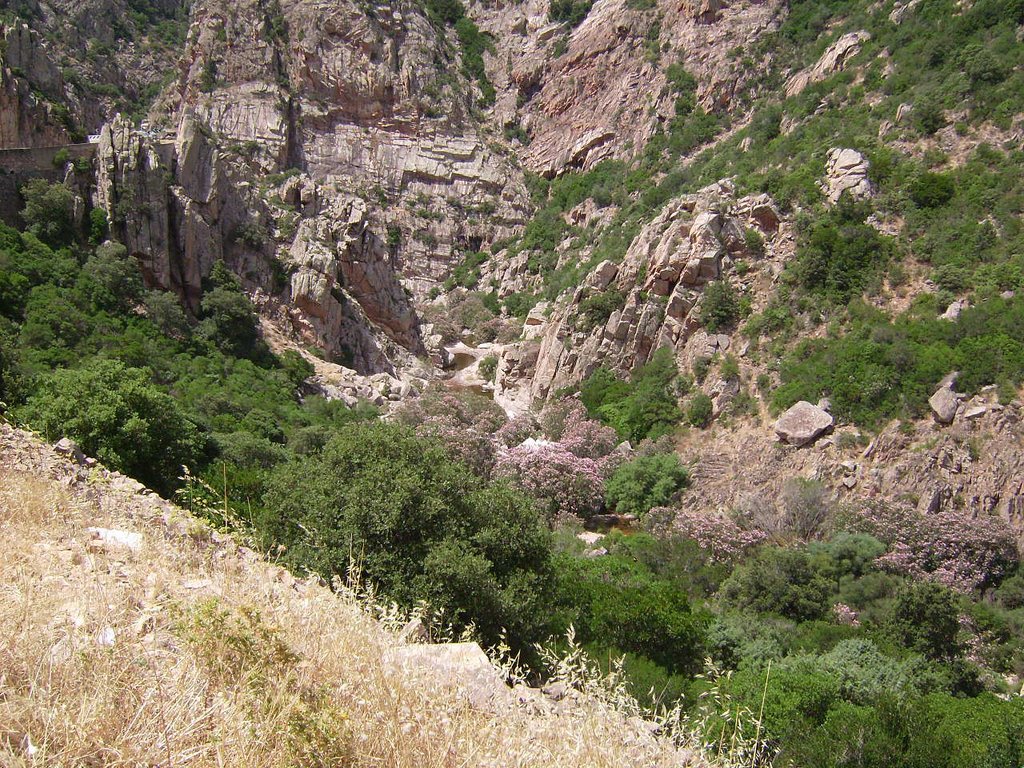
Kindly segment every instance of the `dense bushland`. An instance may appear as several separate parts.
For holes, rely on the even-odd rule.
[[[529,498],[503,484],[481,482],[466,465],[451,461],[440,442],[419,437],[408,427],[376,423],[356,425],[331,439],[318,454],[295,459],[276,468],[268,483],[265,507],[256,523],[267,547],[284,546],[284,561],[322,574],[346,578],[354,568],[393,599],[407,606],[424,599],[460,631],[471,623],[488,643],[497,643],[504,632],[517,649],[541,638],[547,621],[545,607],[549,582],[550,535]]]

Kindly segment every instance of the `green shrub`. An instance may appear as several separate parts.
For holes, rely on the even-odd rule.
[[[550,5],[548,15],[550,20],[567,24],[571,27],[578,26],[587,16],[592,6],[592,0],[553,0]]]
[[[465,9],[460,0],[427,0],[426,7],[429,14],[437,21],[449,25],[454,25],[457,21],[465,16]]]
[[[912,119],[915,126],[922,135],[930,136],[946,125],[946,121],[942,107],[935,99],[927,98],[915,105],[912,115]]]
[[[756,257],[763,257],[766,251],[764,238],[758,230],[749,227],[744,230],[744,239],[746,250],[752,255]]]
[[[911,200],[918,206],[924,208],[936,208],[945,204],[952,198],[955,192],[954,180],[947,174],[924,172],[915,177],[908,190]]]
[[[605,324],[614,312],[620,309],[625,301],[625,297],[621,292],[613,290],[606,290],[589,296],[581,301],[578,310],[579,314],[576,321],[576,326],[580,331],[588,332]]]
[[[933,659],[950,659],[960,654],[960,648],[957,637],[959,630],[959,607],[955,598],[948,588],[933,582],[912,582],[898,592],[887,621],[887,629],[901,645]]]
[[[671,350],[663,348],[654,353],[649,362],[635,371],[629,382],[621,381],[609,369],[599,368],[580,385],[581,399],[591,416],[613,427],[621,438],[638,442],[645,438],[656,438],[669,433],[679,421],[682,415],[678,407],[672,385],[679,374]]]
[[[1019,736],[1024,730],[1024,706],[1019,698],[1008,702],[1000,700],[990,694],[964,699],[937,693],[925,697],[913,706],[908,716],[908,730],[913,736],[904,764],[913,768],[973,768],[977,766],[1011,766],[1024,764],[1024,743]]]
[[[698,391],[691,398],[686,411],[686,421],[693,426],[703,429],[709,426],[713,418],[713,401],[705,392]]]
[[[830,608],[829,597],[831,592],[829,582],[806,550],[771,547],[760,551],[753,559],[737,568],[722,587],[721,596],[724,605],[766,613],[773,613],[799,621],[824,617]]]
[[[466,255],[460,263],[456,266],[451,275],[445,282],[445,289],[450,291],[457,286],[473,289],[477,286],[480,278],[481,266],[487,262],[489,258],[487,254],[480,252],[473,252]]]
[[[784,408],[801,399],[813,402],[824,394],[831,398],[836,416],[869,426],[896,415],[915,416],[926,411],[927,401],[940,379],[952,370],[962,370],[957,385],[970,394],[982,386],[1003,381],[1018,383],[1024,378],[1024,344],[1018,341],[1024,328],[1024,301],[1017,297],[1012,299],[990,298],[964,311],[955,323],[935,319],[936,308],[925,298],[905,316],[892,320],[878,311],[858,303],[850,304],[847,332],[839,337],[799,342],[783,359],[780,369],[782,385],[772,393],[773,407]]]
[[[795,273],[800,283],[805,289],[822,294],[839,303],[843,303],[864,291],[870,281],[888,262],[891,246],[873,227],[863,223],[869,208],[845,199],[825,217],[817,221],[799,240]]]
[[[200,459],[204,442],[197,428],[184,414],[173,399],[153,386],[146,371],[128,367],[116,361],[97,359],[75,369],[56,371],[43,379],[37,391],[17,413],[52,441],[64,435],[76,441],[85,453],[164,492],[173,486],[184,465],[195,466]]]
[[[334,437],[319,454],[291,462],[275,470],[268,483],[266,509],[259,518],[259,529],[269,546],[287,546],[284,558],[294,566],[312,569],[324,575],[345,577],[351,567],[360,567],[362,574],[390,597],[409,607],[423,598],[461,628],[472,622],[485,640],[496,643],[504,629],[517,646],[536,638],[545,621],[544,596],[550,546],[548,535],[531,501],[505,486],[486,484],[462,465],[451,462],[443,445],[418,437],[407,427],[379,423],[352,427]]]
[[[489,355],[480,361],[478,371],[481,377],[487,381],[493,381],[496,374],[499,362],[497,356],[493,355]]]
[[[494,44],[486,34],[482,33],[473,21],[467,17],[463,17],[456,22],[455,27],[462,51],[463,66],[467,75],[477,81],[482,91],[482,106],[490,106],[495,100],[495,91],[487,76],[483,58],[483,54],[488,51],[494,52]]]
[[[606,504],[620,514],[627,513],[641,517],[652,508],[669,505],[677,494],[689,484],[689,469],[681,463],[676,453],[638,457],[618,467],[606,483]]]
[[[735,324],[739,317],[739,303],[735,292],[731,285],[725,279],[709,283],[705,289],[700,309],[700,320],[707,330],[712,333],[732,328]]]

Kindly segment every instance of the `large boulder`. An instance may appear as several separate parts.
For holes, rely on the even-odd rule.
[[[938,423],[946,425],[952,423],[958,410],[959,402],[956,394],[953,390],[951,386],[942,386],[929,398],[929,404],[934,418]]]
[[[869,163],[860,152],[849,148],[833,148],[827,153],[826,168],[825,192],[830,203],[836,203],[845,192],[856,199],[863,199],[869,197],[873,191],[871,183],[868,177]]]
[[[797,95],[813,83],[822,81],[834,73],[843,70],[849,61],[859,53],[862,47],[863,43],[871,39],[871,34],[863,30],[844,34],[828,47],[813,67],[801,71],[792,76],[786,83],[785,92],[787,97]]]
[[[832,416],[825,410],[806,401],[800,401],[783,413],[774,425],[774,430],[779,439],[787,443],[798,447],[810,444],[821,435],[833,427],[834,421]]]
[[[405,671],[425,673],[435,679],[437,686],[456,689],[460,696],[473,708],[493,712],[505,709],[513,703],[513,697],[501,674],[477,643],[469,642],[431,645],[416,644],[399,648],[385,655],[385,665]]]

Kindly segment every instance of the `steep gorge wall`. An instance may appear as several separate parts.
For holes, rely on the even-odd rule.
[[[547,0],[528,0],[522,3],[481,3],[472,9],[482,28],[494,35],[497,48],[487,68],[499,91],[493,117],[496,123],[518,125],[529,135],[529,144],[520,151],[526,168],[549,177],[571,169],[587,168],[604,159],[635,157],[655,132],[674,118],[674,96],[665,73],[670,65],[681,65],[696,78],[698,103],[708,111],[742,113],[742,98],[757,96],[756,71],[741,65],[736,51],[755,44],[761,36],[775,29],[784,4],[776,0],[723,3],[718,1],[632,3],[627,0],[597,0],[584,21],[575,30],[549,21]]]
[[[390,233],[403,282],[420,298],[445,277],[464,251],[478,249],[511,233],[526,220],[530,208],[521,175],[502,148],[487,140],[475,103],[475,87],[461,72],[452,32],[435,27],[416,4],[401,1],[367,8],[353,2],[282,2],[279,14],[270,14],[264,3],[205,0],[197,4],[178,83],[169,91],[164,107],[170,117],[191,109],[223,144],[252,149],[253,161],[264,173],[297,167],[323,187],[365,200],[376,230]]]
[[[274,212],[264,198],[264,191],[250,183],[247,166],[212,142],[208,128],[189,115],[183,117],[173,142],[155,143],[119,118],[102,130],[97,159],[97,203],[107,211],[113,231],[138,261],[148,286],[176,292],[194,314],[202,304],[203,281],[217,261],[223,261],[240,279],[259,307],[304,341],[317,346],[362,373],[393,371],[396,359],[422,351],[416,315],[398,279],[382,241],[371,230],[360,200],[325,194],[312,182],[306,196],[310,206],[298,229],[288,235],[271,230]]]

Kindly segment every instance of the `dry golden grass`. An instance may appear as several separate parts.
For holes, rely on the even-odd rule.
[[[129,494],[105,477],[71,486],[31,474],[0,470],[0,766],[390,766],[416,768],[431,766],[664,766],[684,764],[680,754],[641,728],[597,704],[566,713],[535,713],[519,707],[497,713],[475,710],[428,673],[396,671],[381,660],[399,641],[353,603],[312,582],[302,582],[183,517],[183,512],[161,513],[153,498]],[[89,539],[88,526],[132,530],[144,536],[141,550],[105,549]]]

